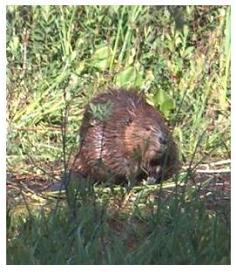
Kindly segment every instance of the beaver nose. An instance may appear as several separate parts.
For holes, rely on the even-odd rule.
[[[166,134],[161,133],[159,136],[159,140],[160,144],[165,145],[168,143],[168,138]]]

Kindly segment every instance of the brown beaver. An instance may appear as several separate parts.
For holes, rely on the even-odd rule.
[[[178,155],[178,151],[163,117],[157,110],[146,102],[143,96],[134,89],[111,89],[100,94],[91,101],[86,107],[80,130],[80,149],[78,153],[73,167],[80,173],[91,178],[96,181],[111,181],[116,183],[125,181],[132,182],[148,177],[148,182],[159,182],[172,176],[177,170],[179,166]]]

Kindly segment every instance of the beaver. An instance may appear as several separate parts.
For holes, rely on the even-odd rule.
[[[165,120],[157,110],[146,102],[144,96],[135,89],[110,89],[99,94],[86,106],[80,130],[80,147],[74,163],[74,170],[95,181],[100,182],[110,181],[114,183],[133,182],[146,178],[149,183],[158,182],[169,178],[176,172],[179,167],[178,150],[167,125]]]

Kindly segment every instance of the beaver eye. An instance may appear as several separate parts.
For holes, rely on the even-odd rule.
[[[151,131],[151,127],[145,127],[146,131]]]

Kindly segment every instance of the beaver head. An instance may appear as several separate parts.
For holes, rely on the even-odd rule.
[[[163,157],[167,149],[170,137],[169,132],[159,112],[147,104],[145,104],[143,108],[136,109],[132,112],[129,112],[131,119],[124,131],[124,144],[126,149],[128,153],[133,154],[133,156],[137,156],[137,159],[142,161],[144,166],[151,162],[151,161],[155,161]]]

